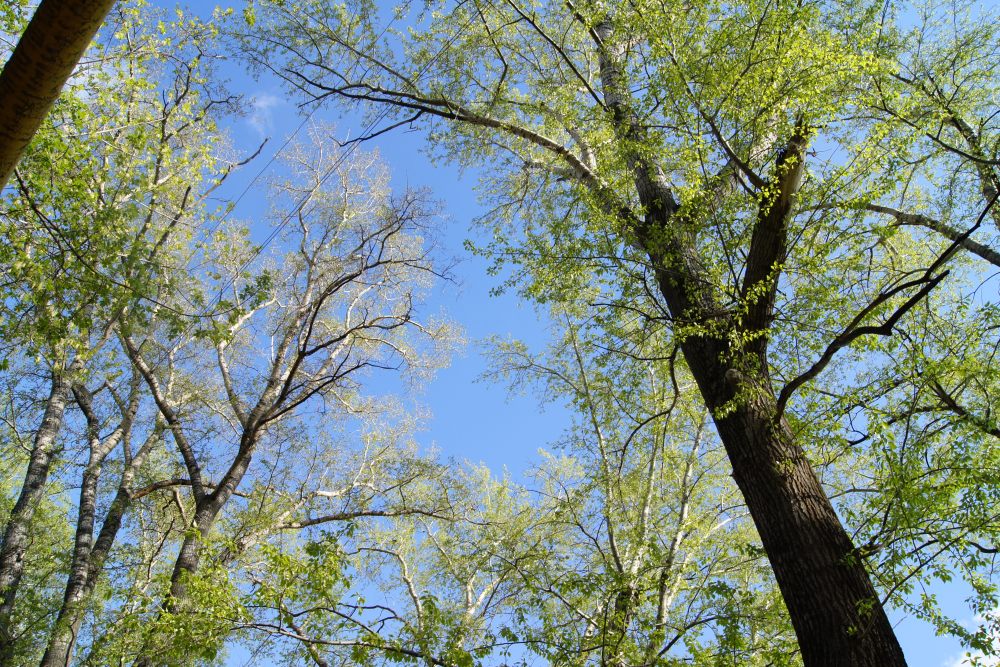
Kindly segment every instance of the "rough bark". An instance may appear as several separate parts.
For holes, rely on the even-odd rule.
[[[708,405],[716,415],[715,423],[732,465],[733,475],[751,513],[790,614],[806,666],[877,666],[906,665],[902,651],[864,566],[802,450],[783,419],[776,420],[775,398],[764,373],[748,379],[722,362],[728,352],[720,340],[692,339],[683,344],[685,355]],[[736,406],[729,411],[725,406],[732,400]]]
[[[82,615],[77,613],[85,599],[85,595],[92,586],[88,587],[89,571],[96,504],[97,486],[100,472],[89,465],[83,475],[79,499],[79,516],[70,573],[61,607],[45,653],[40,664],[43,667],[64,667],[68,664]]]
[[[211,530],[218,515],[237,489],[250,465],[257,438],[256,427],[244,434],[238,454],[218,485],[214,490],[197,503],[193,525],[198,534],[189,532],[185,537],[177,557],[171,580],[170,601],[177,602],[185,599],[184,579],[197,571],[202,550],[201,545]]]
[[[90,454],[82,478],[78,504],[77,525],[69,575],[64,593],[64,598],[41,662],[40,667],[65,667],[70,663],[73,649],[86,606],[103,566],[104,561],[120,527],[123,516],[130,503],[129,489],[138,461],[131,461],[123,473],[119,488],[105,518],[98,540],[94,541],[98,486],[103,462],[123,439],[127,440],[138,405],[138,385],[133,383],[132,397],[120,424],[107,438],[100,439],[100,421],[92,409],[92,395],[82,385],[73,388],[76,399],[87,420]]]
[[[5,186],[19,158],[29,143],[109,11],[115,0],[43,0],[39,6],[0,75],[0,190]]]
[[[68,583],[61,608],[39,667],[66,667],[71,664],[76,641],[87,604],[90,599],[109,551],[116,538],[124,517],[131,504],[131,499],[125,486],[119,488],[106,516],[97,539],[89,553],[83,576],[79,576],[75,567],[72,577]],[[81,497],[85,493],[81,489]]]
[[[108,555],[116,539],[124,518],[136,499],[131,489],[136,471],[153,443],[152,438],[124,472],[115,496],[105,516],[101,529],[90,553],[85,578],[78,585],[69,584],[55,626],[40,667],[64,667],[71,664],[76,640],[86,608]]]
[[[657,283],[672,317],[719,333],[688,336],[680,346],[713,418],[733,468],[733,474],[751,514],[785,600],[806,667],[886,667],[905,664],[903,654],[867,572],[804,453],[784,419],[779,416],[767,368],[753,350],[733,350],[728,333],[738,330],[736,322],[715,306],[699,274],[694,250],[675,237],[668,194],[648,183],[640,187],[648,213],[639,238],[656,270]]]
[[[20,493],[6,526],[0,551],[0,665],[9,664],[15,639],[11,622],[11,618],[24,567],[24,557],[29,545],[29,534],[34,513],[44,492],[52,461],[57,449],[57,437],[60,431],[71,386],[71,376],[76,367],[75,363],[67,371],[53,371],[50,391],[42,421],[35,434],[29,464]]]
[[[656,164],[636,150],[626,156],[645,217],[633,220],[633,232],[654,269],[657,285],[673,320],[694,326],[680,342],[683,353],[713,418],[733,469],[733,475],[751,513],[786,604],[806,667],[889,667],[906,665],[899,643],[864,566],[803,451],[779,412],[767,365],[767,328],[773,315],[775,288],[787,245],[786,228],[798,186],[807,138],[801,120],[779,156],[753,232],[743,289],[747,312],[742,320],[721,307],[701,265],[699,253],[671,191]],[[595,26],[605,100],[614,120],[616,135],[624,146],[651,144],[631,106],[627,83],[610,21]],[[748,339],[750,343],[737,350],[730,341]]]

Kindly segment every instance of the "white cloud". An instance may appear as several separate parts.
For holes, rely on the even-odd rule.
[[[262,139],[270,135],[274,128],[274,110],[285,102],[282,99],[274,95],[265,93],[257,96],[252,100],[251,105],[252,110],[246,120]]]
[[[942,667],[969,667],[973,665],[977,667],[1000,667],[1000,659],[994,657],[986,658],[981,651],[971,652],[964,652],[951,658],[942,664]]]

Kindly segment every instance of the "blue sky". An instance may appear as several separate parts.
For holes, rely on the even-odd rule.
[[[511,395],[506,387],[478,380],[487,367],[481,342],[490,337],[516,338],[541,348],[547,339],[545,316],[510,292],[495,296],[490,293],[503,279],[487,275],[487,261],[464,250],[464,241],[477,236],[471,222],[482,212],[475,195],[476,175],[471,169],[462,174],[451,165],[432,165],[422,151],[425,137],[419,131],[396,131],[360,145],[362,151],[377,151],[390,168],[394,190],[428,188],[440,207],[441,257],[457,259],[453,272],[454,282],[439,285],[424,311],[441,311],[460,326],[468,342],[452,359],[449,366],[437,374],[420,399],[431,410],[426,427],[419,435],[422,444],[438,448],[444,456],[484,463],[498,473],[506,469],[515,474],[522,473],[539,449],[556,438],[568,423],[569,415],[557,405],[546,405],[543,411],[532,396]],[[268,142],[260,157],[227,185],[233,192],[240,192],[300,126],[303,116],[295,101],[289,100],[277,81],[264,79],[255,83],[247,117],[237,120],[230,130],[235,144],[249,151],[266,138]],[[314,122],[334,123],[339,140],[360,135],[365,125],[351,114],[340,118],[338,110],[323,108],[311,117]],[[268,206],[255,187],[234,212],[233,218],[252,219]],[[275,161],[259,179],[258,184],[280,166]],[[306,140],[305,126],[295,138]],[[234,82],[246,77],[233,72]]]
[[[501,280],[487,275],[485,260],[471,256],[463,248],[463,241],[476,235],[470,224],[481,211],[474,192],[478,176],[471,170],[461,175],[454,166],[431,164],[422,151],[424,137],[421,132],[396,130],[363,145],[362,150],[377,149],[390,166],[395,187],[427,187],[442,205],[444,253],[460,260],[454,270],[457,283],[435,292],[431,308],[440,308],[463,327],[469,344],[428,386],[420,401],[431,411],[419,439],[424,446],[438,448],[443,456],[485,463],[497,474],[507,469],[517,477],[535,460],[538,449],[551,443],[567,426],[570,415],[556,404],[541,410],[533,396],[510,396],[506,386],[476,381],[487,367],[478,341],[491,336],[514,337],[540,348],[546,342],[546,322],[535,310],[512,294],[491,297],[490,292]],[[255,82],[239,69],[227,71],[237,92],[251,91],[249,113],[230,128],[235,144],[249,152],[265,138],[270,139],[261,156],[233,178],[228,187],[232,193],[239,193],[301,123],[302,114],[277,81],[265,78]],[[956,667],[961,663],[962,649],[955,639],[935,636],[932,627],[897,613],[899,636],[911,666]],[[355,116],[340,117],[331,109],[322,109],[313,116],[317,120],[336,123],[340,138],[358,137],[364,125]],[[237,218],[252,219],[267,207],[260,188],[253,187],[233,215]],[[940,586],[933,591],[947,608],[960,609],[965,596],[959,588]],[[232,654],[230,664],[252,664],[239,650]],[[258,184],[270,174],[264,172]]]
[[[437,291],[431,307],[440,307],[465,330],[470,345],[454,357],[449,368],[439,372],[421,398],[431,413],[420,436],[421,444],[438,448],[444,456],[485,463],[497,474],[507,470],[517,476],[536,459],[538,449],[549,445],[568,424],[569,414],[557,404],[541,408],[531,395],[510,396],[506,387],[477,380],[488,367],[478,341],[491,336],[514,337],[540,348],[547,339],[545,319],[511,293],[491,297],[490,291],[501,279],[486,275],[486,262],[464,251],[463,240],[477,237],[471,223],[481,211],[475,197],[476,175],[472,170],[461,174],[451,165],[431,165],[422,151],[424,138],[421,132],[396,131],[364,145],[365,150],[377,149],[390,166],[395,187],[428,187],[443,206],[445,251],[461,260],[454,269],[458,284]],[[233,127],[234,136],[251,143],[272,137],[261,160],[267,159],[299,124],[296,105],[289,101],[277,82],[261,81],[250,114]],[[899,619],[898,633],[911,666],[959,667],[963,652],[959,643],[952,638],[935,636],[933,629],[924,622],[897,612],[892,616]],[[961,619],[965,594],[955,587],[939,586],[934,591],[946,608],[952,607]],[[347,116],[336,121],[343,137],[356,136],[364,125]],[[335,119],[335,111],[319,111],[314,118]]]
[[[540,405],[532,395],[511,395],[507,386],[480,380],[489,365],[483,353],[485,340],[492,337],[517,338],[540,350],[548,339],[546,318],[513,293],[490,294],[503,278],[487,276],[487,261],[464,250],[464,241],[477,236],[472,224],[481,211],[474,190],[478,178],[471,169],[461,173],[453,166],[431,164],[423,152],[425,138],[422,132],[395,131],[359,146],[362,151],[377,151],[391,169],[393,189],[428,188],[433,199],[440,203],[441,256],[457,260],[452,273],[455,281],[438,286],[424,311],[441,310],[462,329],[467,342],[416,398],[428,414],[416,437],[423,448],[437,450],[442,457],[486,465],[498,476],[508,471],[517,480],[538,458],[538,450],[551,444],[569,424],[570,414],[558,404]],[[275,80],[265,79],[252,83],[245,74],[235,71],[228,73],[237,89],[254,90],[247,117],[237,120],[229,129],[235,145],[250,153],[266,138],[268,143],[257,160],[231,179],[226,187],[238,196],[293,133],[300,140],[306,139],[307,127],[300,127],[304,114]],[[360,135],[365,125],[358,117],[325,108],[312,115],[315,122],[334,123],[340,140]],[[252,220],[268,207],[262,188],[252,187],[232,215],[236,219]],[[227,667],[271,665],[249,654],[242,646],[228,646]],[[262,184],[279,166],[276,160],[256,181]],[[256,234],[265,238],[271,229],[263,226]]]

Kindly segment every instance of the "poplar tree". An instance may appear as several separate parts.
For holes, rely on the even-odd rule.
[[[637,297],[607,307],[643,311],[679,349],[710,413],[783,595],[806,665],[901,665],[906,662],[882,603],[907,577],[878,591],[868,567],[886,542],[857,543],[830,500],[829,474],[817,460],[825,446],[810,428],[822,415],[837,414],[845,457],[884,469],[886,450],[869,442],[879,415],[903,384],[933,397],[889,418],[889,439],[910,442],[896,427],[951,412],[967,423],[988,411],[988,392],[978,392],[976,410],[916,379],[936,356],[929,344],[905,362],[915,371],[894,387],[881,383],[862,424],[849,387],[924,329],[928,312],[963,328],[963,336],[996,338],[960,312],[974,296],[962,264],[971,256],[990,262],[992,232],[984,225],[996,200],[996,32],[988,15],[951,19],[943,8],[864,2],[542,2],[472,2],[400,6],[383,18],[373,2],[262,2],[247,14],[254,38],[246,44],[258,64],[280,75],[309,102],[354,103],[384,122],[378,132],[401,126],[429,127],[433,155],[484,169],[495,241],[489,250],[503,264],[513,262],[525,294],[546,301],[580,288],[574,267],[611,257],[622,279],[620,291]],[[920,474],[887,494],[897,500],[920,493]],[[971,532],[992,531],[995,522],[985,521]]]

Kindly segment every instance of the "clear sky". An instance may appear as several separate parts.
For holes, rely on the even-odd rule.
[[[548,446],[566,427],[570,415],[558,406],[547,406],[542,412],[533,396],[510,397],[506,386],[476,381],[487,365],[477,342],[489,336],[514,337],[540,348],[547,339],[545,322],[529,304],[521,303],[515,295],[490,296],[490,292],[501,280],[487,275],[484,260],[470,256],[463,248],[463,241],[477,233],[469,227],[481,210],[475,198],[476,174],[470,170],[460,175],[453,166],[431,165],[422,151],[424,139],[422,132],[397,130],[362,145],[361,150],[377,149],[390,166],[395,187],[427,187],[442,205],[444,253],[460,260],[453,271],[458,283],[436,291],[431,308],[440,308],[463,327],[470,344],[430,384],[421,398],[431,414],[419,436],[421,444],[438,448],[443,456],[486,463],[496,474],[508,470],[517,477],[535,459],[539,448]],[[270,140],[259,158],[236,175],[227,186],[232,193],[239,193],[301,123],[302,113],[276,80],[264,78],[255,82],[236,67],[226,66],[235,91],[248,95],[250,113],[229,128],[235,144],[250,153],[265,137]],[[898,633],[911,666],[956,667],[961,663],[962,647],[952,638],[936,637],[931,627],[913,618],[901,619]],[[357,137],[364,125],[354,116],[339,117],[333,109],[322,109],[314,114],[316,120],[336,123],[340,138]],[[253,187],[241,201],[234,218],[257,219],[266,206],[261,187]],[[962,603],[962,591],[942,586],[933,591],[946,605]],[[230,664],[255,664],[237,649],[231,656]],[[261,185],[277,166],[274,162],[256,182]],[[155,2],[172,7],[173,2]]]

